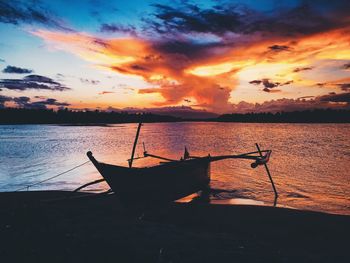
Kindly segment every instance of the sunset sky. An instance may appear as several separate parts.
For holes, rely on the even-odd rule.
[[[325,108],[350,109],[350,0],[279,1],[275,0],[221,1],[151,1],[145,0],[111,1],[94,0],[78,1],[29,1],[0,1],[0,107],[49,108],[65,107],[79,109],[148,109],[163,108],[171,110],[183,106],[196,110],[204,110],[217,113],[238,112],[255,112]]]

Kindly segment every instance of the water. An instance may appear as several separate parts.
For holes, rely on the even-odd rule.
[[[192,155],[212,155],[241,153],[255,150],[255,142],[259,142],[263,149],[273,149],[269,166],[279,194],[278,205],[302,209],[350,215],[350,138],[350,124],[262,124],[228,123],[160,123],[156,124],[146,124],[142,127],[139,142],[146,142],[147,152],[172,158],[178,158],[183,155],[185,144]],[[137,124],[122,124],[109,127],[87,126],[25,125],[0,125],[0,191],[13,191],[65,171],[87,160],[85,153],[90,149],[97,160],[113,164],[127,165],[136,131]],[[268,205],[273,204],[274,196],[270,183],[263,167],[251,169],[249,160],[226,160],[213,163],[211,172],[212,176],[211,187],[216,191],[212,198],[218,202],[236,203],[236,200],[251,200]],[[69,173],[29,189],[34,190],[60,189],[72,190],[83,184],[101,178],[95,168],[89,163]],[[134,165],[139,166],[157,164],[157,160],[147,158],[136,161]],[[108,185],[102,184],[90,187],[89,191],[99,191],[108,189]],[[137,154],[142,155],[142,144],[138,143]]]

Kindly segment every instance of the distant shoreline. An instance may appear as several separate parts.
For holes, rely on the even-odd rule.
[[[56,111],[45,109],[31,109],[9,108],[0,109],[0,125],[38,124],[53,124],[67,126],[107,126],[110,124],[114,124],[137,123],[141,121],[145,123],[184,122],[210,122],[257,123],[350,123],[350,110],[332,110],[328,109],[322,110],[268,113],[250,113],[240,114],[236,113],[228,114],[224,114],[217,117],[207,118],[192,118],[186,117],[186,112],[178,112],[174,113],[168,112],[165,114],[158,114],[143,112],[137,113],[94,111],[74,111],[66,109]]]
[[[181,120],[183,121],[179,121],[157,122],[158,121],[150,122],[144,122],[153,124],[159,123],[192,123],[190,122],[197,123],[233,123],[258,124],[256,123],[263,124],[350,124],[350,122],[252,122],[232,121],[228,122],[209,120]],[[0,126],[13,125],[49,125],[67,127],[84,127],[82,126],[89,127],[115,127],[111,125],[126,124],[135,124],[139,122],[119,122],[117,123],[0,123]]]

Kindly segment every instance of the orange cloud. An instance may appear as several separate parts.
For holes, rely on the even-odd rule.
[[[180,51],[176,53],[176,48],[181,48],[181,42],[179,47],[171,45],[172,51],[170,52],[163,42],[133,37],[126,38],[106,39],[97,38],[86,33],[57,32],[38,30],[32,33],[48,42],[50,47],[70,52],[103,68],[127,75],[132,75],[141,77],[152,86],[146,89],[140,89],[137,96],[148,94],[160,94],[164,101],[154,101],[154,105],[160,106],[181,104],[185,98],[191,97],[195,106],[218,112],[223,112],[232,109],[230,102],[230,94],[237,86],[240,80],[250,81],[256,79],[277,77],[280,82],[292,81],[296,84],[310,85],[314,82],[299,78],[303,72],[295,71],[295,68],[308,67],[312,64],[322,63],[322,61],[331,59],[346,60],[350,59],[350,39],[349,28],[331,30],[306,36],[256,37],[238,45],[227,43],[221,47],[209,47],[203,51],[203,56],[192,56]],[[250,96],[259,96],[254,93]],[[174,44],[170,41],[167,45]]]

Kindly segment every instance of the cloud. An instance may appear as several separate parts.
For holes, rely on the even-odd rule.
[[[61,107],[65,107],[70,106],[70,104],[65,102],[58,102],[56,99],[52,98],[44,98],[40,96],[35,96],[35,98],[39,98],[42,100],[35,101],[31,101],[31,98],[26,96],[15,97],[11,97],[5,96],[0,95],[0,108],[4,108],[5,107],[5,103],[10,102],[14,103],[17,107],[31,109],[47,109],[47,106]]]
[[[50,78],[38,75],[28,75],[21,79],[1,79],[0,82],[0,87],[5,88],[11,90],[21,90],[21,91],[29,89],[45,90],[58,91],[64,91],[69,90],[71,89],[67,87],[58,82],[55,81]]]
[[[350,63],[347,63],[343,65],[343,68],[346,69],[350,69]]]
[[[208,8],[203,8],[198,5],[183,1],[178,5],[174,4],[172,5],[154,4],[155,11],[148,17],[144,18],[143,30],[152,35],[168,35],[192,33],[211,33],[224,37],[227,33],[252,34],[259,32],[269,33],[271,37],[272,35],[284,36],[295,36],[312,34],[336,28],[346,23],[347,12],[350,8],[349,2],[344,0],[338,0],[331,3],[323,2],[321,5],[328,9],[328,13],[320,11],[318,4],[309,3],[303,0],[300,5],[293,8],[277,10],[269,13],[256,11],[242,4],[223,2],[215,6]],[[286,50],[286,47],[276,45],[277,51]]]
[[[46,99],[46,100],[31,102],[30,98],[28,97],[16,97],[18,98],[14,98],[14,101],[19,107],[33,109],[47,109],[47,106],[54,106],[61,107],[65,107],[70,105],[71,104],[63,102],[59,102],[55,99],[51,98]]]
[[[282,91],[278,89],[273,89],[273,90],[269,88],[265,88],[267,87],[263,88],[264,93],[265,92],[272,93],[277,93]]]
[[[80,78],[80,80],[82,83],[87,84],[96,85],[100,83],[100,81],[98,80],[94,80],[90,79]]]
[[[102,95],[116,93],[112,91],[103,91],[99,93],[98,94],[98,95]]]
[[[154,4],[155,12],[149,17],[144,19],[145,24],[143,29],[148,32],[160,34],[167,34],[197,32],[203,33],[214,32],[218,34],[222,34],[226,32],[236,32],[241,24],[240,20],[241,16],[236,9],[232,5],[225,9],[220,9],[220,7],[215,7],[208,9],[202,9],[197,5],[186,3],[184,3],[180,6],[171,6],[159,4]]]
[[[0,108],[4,108],[5,107],[5,103],[8,102],[12,101],[13,99],[10,97],[2,95],[0,95]]]
[[[106,23],[102,23],[100,27],[100,32],[109,33],[126,33],[132,35],[136,35],[136,30],[135,26],[130,25],[124,26],[126,25],[120,25],[113,23],[110,24]]]
[[[314,68],[312,67],[299,67],[297,68],[296,68],[292,71],[296,73],[298,72],[311,70]]]
[[[339,88],[343,91],[348,91],[350,88],[350,78],[348,77],[344,78],[342,78],[337,80],[329,81],[328,82],[316,83],[316,86],[321,87],[332,89],[332,88],[338,90]]]
[[[40,25],[56,28],[62,30],[68,31],[72,31],[72,29],[68,28],[64,23],[54,16],[56,15],[49,11],[47,7],[42,5],[40,1],[36,0],[20,1],[22,0],[14,0],[12,1],[0,1],[0,22],[5,23],[17,25],[22,23],[31,24],[42,24]]]
[[[346,91],[350,90],[350,83],[340,83],[342,84],[336,84],[342,89],[340,90]]]
[[[153,105],[158,107],[180,105],[185,99],[190,98],[193,104],[211,111],[224,112],[231,109],[231,95],[239,82],[238,76],[243,70],[253,68],[260,65],[272,66],[281,65],[291,65],[286,71],[294,81],[298,83],[297,74],[293,70],[297,65],[305,69],[307,65],[316,60],[324,60],[337,58],[344,60],[348,55],[350,25],[346,23],[348,15],[344,10],[350,6],[346,1],[323,2],[329,11],[324,12],[315,5],[302,3],[295,8],[287,8],[270,12],[261,12],[244,6],[226,3],[206,8],[182,0],[181,4],[164,5],[160,4],[154,5],[154,10],[133,27],[111,23],[101,26],[105,32],[127,33],[135,28],[136,34],[125,37],[104,38],[81,32],[55,32],[44,30],[36,30],[33,34],[45,40],[54,48],[67,51],[93,63],[100,68],[129,76],[137,76],[147,83],[147,88],[141,87],[135,96],[155,97]],[[256,85],[260,85],[265,92],[278,92],[277,87],[289,84],[293,81],[272,81],[276,76],[275,72],[280,70],[280,66],[270,74],[256,76]]]
[[[8,65],[5,69],[2,70],[3,73],[9,73],[26,74],[31,73],[34,71],[29,69],[17,67]]]
[[[271,88],[274,88],[280,86],[288,85],[294,82],[292,81],[294,80],[287,81],[283,83],[279,82],[273,82],[269,79],[265,78],[266,79],[256,80],[250,81],[249,83],[254,85],[258,85],[262,84],[264,86],[263,91],[267,92],[271,92]],[[274,90],[273,92],[278,92],[281,90]]]
[[[318,109],[346,109],[350,110],[350,93],[345,93],[343,94],[331,94],[322,96],[314,97],[313,96],[306,98],[290,99],[286,99],[286,98],[268,101],[261,103],[250,103],[242,101],[242,102],[232,105],[232,113],[249,113],[270,112],[274,113],[283,111],[286,112],[298,111]]]
[[[251,84],[258,85],[262,83],[262,80],[255,80],[248,82]]]
[[[2,63],[7,62],[5,60],[0,58],[0,62]]]
[[[320,101],[333,102],[343,102],[350,103],[350,92],[348,93],[344,93],[338,94],[334,93],[326,95],[321,96],[318,98]]]
[[[308,99],[316,97],[314,96],[304,96],[297,98],[298,99]]]
[[[290,50],[290,47],[285,45],[271,45],[273,46],[269,46],[269,48],[270,50],[275,52],[288,51]]]

